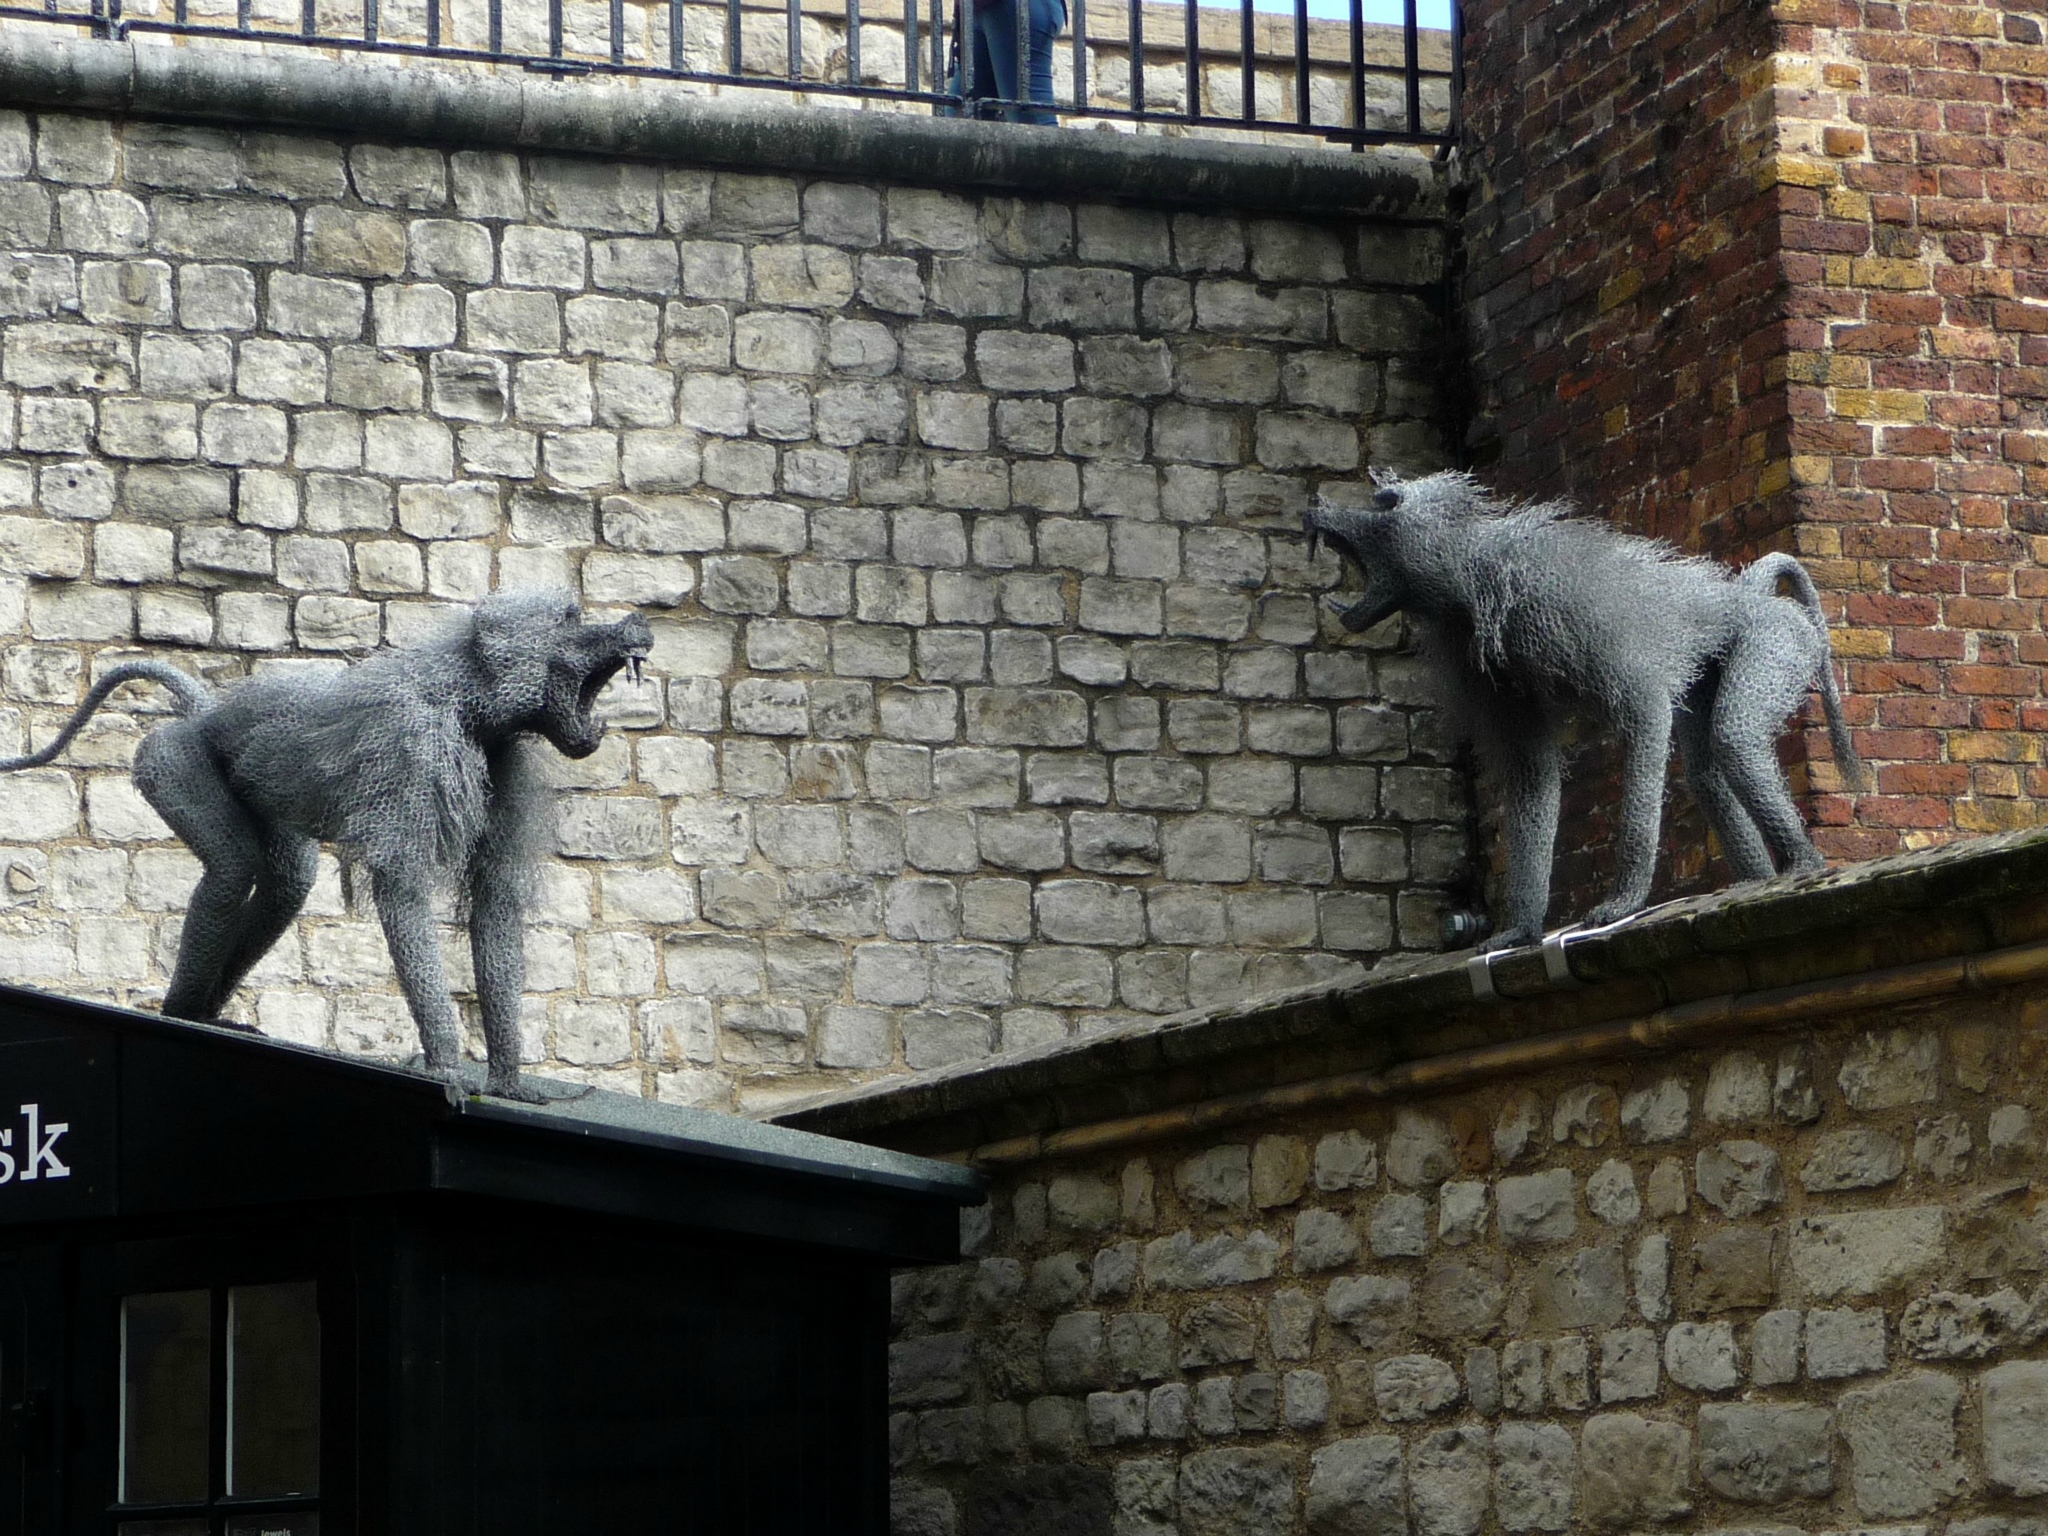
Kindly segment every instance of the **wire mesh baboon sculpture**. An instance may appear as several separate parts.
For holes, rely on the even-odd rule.
[[[54,739],[38,753],[0,761],[1,772],[53,761],[117,687],[138,679],[168,687],[180,716],[149,733],[136,752],[132,776],[140,792],[202,862],[162,1012],[186,1020],[211,1020],[298,913],[314,881],[318,842],[331,841],[369,873],[374,902],[430,1070],[455,1077],[461,1054],[458,1016],[446,985],[431,902],[438,883],[453,882],[468,923],[487,1053],[486,1092],[529,1098],[519,1074],[519,1011],[524,979],[522,924],[534,867],[550,831],[549,797],[535,755],[541,739],[572,759],[595,752],[604,730],[591,711],[599,691],[623,667],[637,676],[653,636],[637,613],[612,624],[589,623],[567,591],[494,594],[436,643],[381,652],[335,675],[256,678],[216,693],[182,669],[147,660],[111,667]]]
[[[1438,693],[1472,739],[1481,768],[1503,797],[1508,880],[1501,920],[1484,948],[1498,949],[1539,940],[1547,911],[1561,788],[1561,730],[1576,717],[1617,733],[1626,745],[1614,893],[1587,920],[1610,922],[1644,907],[1652,883],[1671,740],[1675,733],[1691,784],[1739,880],[1823,867],[1779,769],[1774,743],[1785,719],[1818,688],[1835,759],[1852,784],[1862,778],[1834,679],[1826,624],[1811,578],[1790,555],[1769,554],[1737,573],[1597,521],[1573,519],[1564,503],[1508,507],[1463,473],[1445,472],[1406,482],[1381,474],[1369,507],[1319,507],[1308,515],[1309,540],[1326,539],[1361,570],[1365,593],[1350,603],[1331,598],[1345,628],[1360,632],[1401,611],[1410,617]],[[1777,595],[1780,581],[1791,584],[1796,601]]]

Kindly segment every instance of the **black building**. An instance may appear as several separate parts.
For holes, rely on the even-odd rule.
[[[537,1106],[466,1097],[423,1074],[113,1008],[0,987],[0,1405],[0,1533],[34,1536],[521,1536],[525,1533],[881,1534],[886,1528],[886,1345],[889,1268],[956,1258],[959,1207],[982,1198],[976,1175],[954,1166],[603,1092]]]

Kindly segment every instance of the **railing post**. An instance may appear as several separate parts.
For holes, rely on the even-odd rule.
[[[1406,92],[1407,132],[1420,135],[1420,81],[1417,0],[1404,0],[1404,61]]]
[[[1309,57],[1307,0],[1294,0],[1294,44],[1296,79],[1296,116],[1298,124],[1307,125],[1311,120],[1311,103]]]
[[[1086,44],[1086,0],[1074,0],[1071,19],[1072,33],[1073,93],[1074,111],[1079,112],[1086,110],[1091,97],[1088,75],[1088,62]]]
[[[1142,116],[1145,110],[1144,46],[1142,0],[1128,0],[1130,95],[1133,112]]]

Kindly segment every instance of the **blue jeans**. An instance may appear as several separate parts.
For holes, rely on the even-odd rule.
[[[965,110],[973,116],[996,116],[1026,123],[1053,124],[1053,43],[1067,21],[1064,0],[1028,0],[1030,37],[1029,106],[994,108],[992,98],[1018,101],[1017,0],[998,0],[986,6],[962,0],[972,17],[973,65],[973,93]],[[950,89],[956,96],[962,89],[962,75],[957,51]]]

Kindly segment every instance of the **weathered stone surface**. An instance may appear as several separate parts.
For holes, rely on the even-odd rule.
[[[2048,1493],[2048,1363],[2032,1361],[2001,1365],[1983,1373],[1982,1384],[1984,1464],[1986,1476],[1994,1486],[2022,1498]]]
[[[1415,1111],[1403,1109],[1396,1112],[1394,1129],[1386,1148],[1386,1169],[1389,1177],[1399,1184],[1411,1187],[1435,1184],[1455,1172],[1458,1165],[1453,1141],[1448,1127],[1440,1119]]]
[[[1695,1244],[1690,1253],[1690,1277],[1687,1299],[1689,1310],[1697,1314],[1711,1314],[1729,1309],[1766,1306],[1775,1298],[1774,1262],[1776,1239],[1772,1229],[1737,1225],[1709,1235]]]
[[[1933,1032],[1900,1028],[1882,1032],[1868,1032],[1851,1045],[1838,1075],[1838,1083],[1852,1108],[1864,1111],[1884,1110],[1932,1100],[1939,1092],[1940,1042]]]
[[[1042,1464],[1019,1467],[988,1467],[979,1470],[967,1489],[965,1532],[1010,1531],[1019,1536],[1063,1536],[1067,1532],[1109,1530],[1115,1503],[1111,1474],[1104,1468],[1065,1464]]]
[[[1408,1455],[1408,1489],[1415,1536],[1475,1536],[1484,1523],[1490,1502],[1490,1433],[1482,1426],[1468,1426],[1434,1432],[1411,1443]]]
[[[1904,1151],[1896,1137],[1869,1127],[1853,1127],[1819,1137],[1799,1177],[1806,1190],[1817,1192],[1876,1187],[1895,1181],[1904,1170]]]
[[[1731,1390],[1740,1382],[1740,1374],[1733,1329],[1729,1323],[1680,1323],[1666,1333],[1664,1362],[1666,1371],[1675,1382],[1694,1391],[1715,1392]]]
[[[1318,1536],[1402,1536],[1407,1528],[1406,1493],[1401,1442],[1393,1436],[1373,1436],[1337,1441],[1318,1450],[1312,1458],[1308,1490],[1303,1510],[1308,1530]]]
[[[1774,1504],[1793,1498],[1825,1497],[1835,1486],[1831,1455],[1832,1422],[1828,1410],[1815,1405],[1703,1404],[1698,1417],[1700,1474],[1708,1487],[1725,1498],[1745,1503]]]
[[[1789,1266],[1793,1282],[1812,1299],[1875,1296],[1938,1267],[1946,1252],[1947,1214],[1937,1206],[1874,1209],[1800,1219],[1792,1224],[1789,1242]]]
[[[1899,1324],[1899,1340],[1908,1353],[1920,1359],[1980,1359],[2039,1331],[2035,1308],[2010,1288],[1983,1297],[1944,1291],[1914,1299],[1905,1309]]]
[[[1961,1399],[1961,1385],[1948,1377],[1924,1370],[1841,1395],[1838,1411],[1840,1433],[1850,1452],[1851,1490],[1857,1512],[1868,1518],[1901,1518],[1924,1514],[1947,1502],[1963,1485],[1967,1476],[1956,1443],[1956,1415]]]
[[[1494,1492],[1496,1514],[1502,1529],[1509,1531],[1565,1531],[1573,1519],[1576,1448],[1571,1433],[1557,1424],[1510,1422],[1499,1427],[1494,1436],[1495,1459]]]
[[[1776,1150],[1754,1141],[1729,1141],[1701,1151],[1696,1157],[1696,1189],[1702,1199],[1732,1219],[1754,1215],[1783,1201],[1784,1183]]]
[[[1489,1335],[1501,1320],[1507,1297],[1506,1266],[1496,1260],[1463,1261],[1447,1260],[1431,1264],[1420,1278],[1416,1327],[1426,1336],[1441,1339],[1480,1338]]]
[[[1877,1309],[1844,1310],[1816,1309],[1806,1314],[1805,1331],[1808,1374],[1815,1380],[1836,1379],[1884,1370],[1886,1363],[1886,1343],[1884,1313]]]
[[[1181,1529],[1185,1536],[1263,1536],[1288,1527],[1296,1512],[1296,1457],[1280,1449],[1220,1449],[1197,1452],[1182,1459],[1177,1484]]]
[[[1531,1266],[1519,1311],[1531,1331],[1544,1332],[1616,1325],[1625,1315],[1627,1293],[1623,1255],[1618,1245],[1603,1245],[1560,1257],[1545,1259]]]
[[[1691,1435],[1683,1424],[1645,1419],[1631,1412],[1595,1416],[1587,1421],[1581,1436],[1579,1517],[1596,1529],[1628,1530],[1644,1522],[1666,1524],[1685,1517],[1692,1509],[1687,1493],[1691,1469]]]
[[[1332,1281],[1325,1294],[1325,1308],[1332,1321],[1348,1330],[1364,1349],[1379,1349],[1399,1339],[1412,1324],[1414,1309],[1412,1287],[1406,1279],[1369,1275],[1340,1277]]]
[[[1568,1169],[1561,1168],[1528,1175],[1513,1176],[1500,1180],[1495,1191],[1497,1215],[1503,1240],[1513,1243],[1537,1243],[1564,1240],[1574,1235],[1578,1225],[1573,1201],[1572,1176]]]

